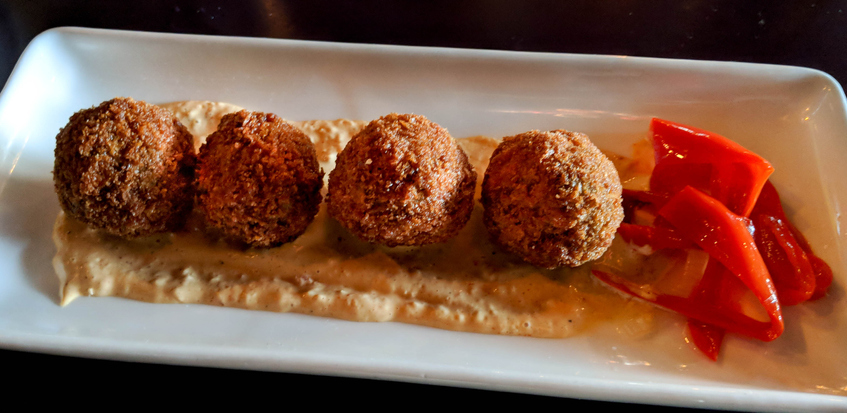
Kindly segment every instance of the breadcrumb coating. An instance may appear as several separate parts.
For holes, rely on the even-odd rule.
[[[371,122],[349,142],[337,158],[335,169],[330,173],[327,203],[329,213],[351,232],[366,241],[391,246],[404,246],[421,245],[443,242],[455,236],[467,222],[473,209],[476,175],[464,152],[446,130],[421,115],[391,113]]]
[[[482,198],[484,209],[484,222],[495,242],[506,250],[518,255],[531,264],[550,269],[562,266],[575,267],[600,257],[610,245],[623,218],[620,180],[614,165],[584,134],[557,130],[548,132],[532,131],[505,138],[493,153],[483,181]]]
[[[192,208],[195,158],[192,137],[183,125],[168,111],[157,106],[127,98],[116,98],[91,108],[76,112],[56,137],[54,172],[54,184],[62,208],[69,216],[120,237],[133,238],[178,229]]]
[[[251,112],[243,110],[223,117],[216,132],[210,135],[200,150],[197,177],[197,205],[209,225],[221,231],[228,239],[254,247],[274,247],[293,240],[303,233],[316,215],[322,198],[320,192],[323,185],[323,172],[319,166],[314,145],[304,133],[272,113]]]

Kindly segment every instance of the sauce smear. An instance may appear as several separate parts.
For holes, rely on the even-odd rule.
[[[184,230],[130,241],[106,235],[60,213],[55,224],[54,238],[58,251],[53,263],[61,280],[62,306],[81,296],[115,296],[156,303],[193,303],[278,312],[292,312],[359,321],[394,321],[460,331],[541,337],[568,337],[606,321],[639,318],[642,330],[649,329],[654,309],[647,304],[628,300],[592,279],[590,264],[574,269],[543,270],[527,264],[491,244],[482,221],[482,207],[478,203],[469,222],[457,237],[445,243],[421,247],[381,247],[360,241],[328,216],[324,205],[306,232],[294,242],[272,249],[241,249],[230,245],[206,229],[199,215],[192,215]],[[316,145],[319,161],[327,176],[339,151],[366,122],[338,120],[326,121],[291,122],[309,136]],[[214,129],[223,114],[240,109],[231,105],[195,101],[161,105],[173,111],[201,143]],[[457,139],[479,174],[477,197],[487,162],[498,142],[485,136]],[[635,169],[637,165],[619,158],[615,164]],[[634,175],[632,171],[621,171],[622,176]]]

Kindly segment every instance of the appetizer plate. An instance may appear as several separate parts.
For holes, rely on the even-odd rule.
[[[0,344],[3,348],[112,359],[376,378],[582,398],[697,407],[755,410],[842,410],[847,408],[847,301],[845,297],[847,240],[842,230],[847,196],[847,120],[843,90],[828,74],[802,68],[747,64],[664,60],[615,56],[592,56],[341,44],[60,28],[40,34],[26,50],[0,96],[0,260],[5,263],[0,282]],[[663,325],[646,335],[626,334],[626,326],[608,326],[568,339],[541,339],[462,333],[394,323],[357,323],[292,314],[256,312],[196,305],[160,305],[113,298],[82,298],[63,308],[58,305],[59,284],[50,263],[55,251],[50,233],[59,208],[51,179],[55,135],[74,112],[119,95],[156,103],[185,100],[223,101],[297,120],[346,118],[368,120],[392,112],[417,112],[448,128],[455,137],[478,135],[501,137],[533,129],[567,129],[588,133],[599,147],[628,155],[630,144],[646,136],[651,116],[697,126],[727,136],[770,160],[776,169],[773,179],[782,194],[790,216],[836,273],[829,297],[785,310],[787,332],[774,342],[764,343],[729,335],[719,362],[710,362],[685,341],[684,321],[668,315]]]

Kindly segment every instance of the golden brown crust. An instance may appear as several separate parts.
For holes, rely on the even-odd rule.
[[[366,241],[390,246],[407,245],[422,245],[443,242],[456,235],[467,222],[473,209],[473,199],[477,176],[466,155],[446,130],[423,116],[393,113],[373,121],[352,139],[338,156],[335,169],[330,174],[327,200],[329,213],[351,232]]]
[[[54,182],[61,206],[71,217],[118,236],[131,238],[177,229],[193,205],[193,171],[195,160],[192,137],[183,125],[169,112],[159,107],[129,98],[115,98],[92,108],[76,112],[56,137],[54,172]]]
[[[290,241],[302,234],[318,212],[323,184],[323,172],[319,166],[314,145],[304,133],[272,113],[249,112],[243,110],[223,117],[218,128],[200,149],[197,176],[197,203],[208,224],[218,229],[231,240],[256,247],[271,247]]]
[[[623,217],[620,180],[612,162],[582,134],[559,130],[547,132],[531,131],[504,139],[493,153],[483,181],[482,202],[485,209],[484,222],[495,242],[506,250],[517,254],[531,264],[545,268],[554,268],[565,265],[574,267],[600,257],[610,245]]]

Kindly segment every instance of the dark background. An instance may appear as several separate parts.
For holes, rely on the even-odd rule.
[[[34,36],[50,27],[73,26],[180,33],[300,39],[325,41],[574,53],[605,54],[768,63],[809,67],[825,71],[842,83],[847,81],[847,1],[629,0],[553,1],[293,1],[271,0],[213,1],[0,0],[0,79],[4,84],[25,47]],[[634,407],[629,405],[370,380],[132,363],[82,359],[0,350],[1,371],[16,384],[11,389],[41,389],[39,403],[66,399],[68,404],[94,407],[103,391],[122,402],[114,407],[145,405],[174,406],[173,402],[215,407],[235,402],[269,402],[272,409],[286,409],[303,400],[310,409],[324,407],[408,409],[407,405],[438,409],[471,405],[477,408],[510,407],[514,402],[524,409],[567,408],[589,409]],[[674,409],[650,408],[654,411],[669,411]],[[10,397],[18,395],[6,388]]]

